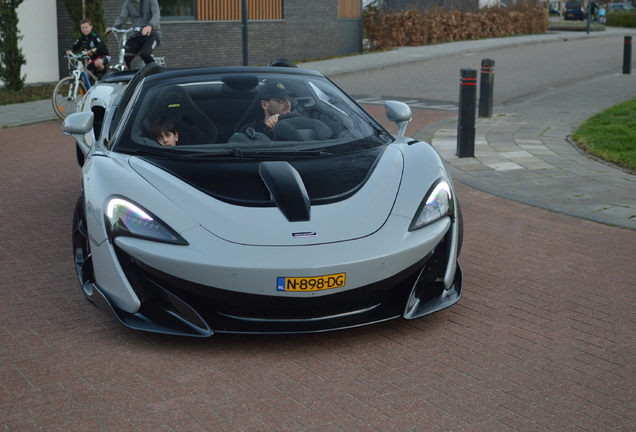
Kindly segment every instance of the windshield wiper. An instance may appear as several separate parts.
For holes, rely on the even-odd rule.
[[[139,147],[141,148],[131,149],[125,148],[116,150],[119,152],[133,155],[148,156],[154,156],[172,159],[198,159],[224,157],[255,158],[288,157],[308,157],[327,156],[332,153],[316,150],[296,150],[274,149],[242,149],[238,148],[232,149],[222,149],[206,152],[189,152],[185,153],[169,149],[146,147]]]
[[[133,155],[144,155],[157,156],[169,158],[175,157],[174,154],[168,150],[158,149],[147,147],[137,148],[133,149],[127,148],[119,148],[115,149],[116,152],[128,154]],[[176,157],[179,157],[178,154]]]
[[[230,150],[217,150],[213,152],[183,152],[178,150],[147,147],[142,147],[135,149],[118,149],[119,152],[133,155],[150,156],[157,156],[172,159],[190,159],[210,157],[234,156]]]
[[[257,158],[261,157],[265,158],[270,157],[290,156],[293,157],[295,156],[304,157],[329,156],[331,153],[318,150],[306,150],[262,149],[242,149],[238,148],[231,151],[237,157],[250,157]]]

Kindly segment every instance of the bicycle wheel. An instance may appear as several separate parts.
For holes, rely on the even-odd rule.
[[[75,81],[73,77],[69,76],[58,82],[53,92],[52,99],[53,108],[55,112],[60,119],[65,119],[68,115],[77,111],[77,105],[87,92],[86,86],[80,80],[78,83],[77,97],[74,97],[74,89]]]

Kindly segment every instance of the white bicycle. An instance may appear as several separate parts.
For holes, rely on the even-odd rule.
[[[69,68],[71,75],[60,80],[55,87],[52,96],[52,103],[55,112],[60,119],[65,119],[68,115],[77,111],[77,106],[88,90],[92,86],[97,82],[97,79],[92,73],[86,69],[84,61],[90,58],[85,51],[80,54],[71,53],[65,56],[68,60]]]
[[[141,27],[130,27],[132,28],[124,29],[110,28],[106,29],[106,35],[113,34],[117,42],[119,49],[119,56],[118,63],[108,66],[113,71],[121,72],[127,69],[125,62],[125,48],[126,42],[130,39],[133,34],[141,32]],[[165,66],[165,57],[160,57],[152,55],[154,61],[164,68]]]

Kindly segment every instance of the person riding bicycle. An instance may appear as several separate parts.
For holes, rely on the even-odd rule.
[[[93,28],[91,20],[85,18],[80,21],[80,28],[82,35],[69,50],[65,51],[67,55],[81,47],[84,49],[91,58],[86,68],[98,78],[99,78],[104,74],[110,58],[108,49],[101,35],[96,31]]]
[[[126,41],[125,50],[125,64],[130,71],[132,62],[138,54],[146,64],[153,62],[152,51],[159,45],[161,36],[160,19],[160,12],[158,0],[125,0],[121,14],[112,26],[119,29],[122,25],[128,21],[132,23],[133,28],[138,29],[134,35]],[[106,34],[111,33],[108,28]]]

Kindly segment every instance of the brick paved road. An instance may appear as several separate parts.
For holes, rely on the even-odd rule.
[[[461,259],[465,273],[465,295],[455,307],[421,320],[393,322],[352,330],[305,336],[247,336],[217,335],[205,340],[143,334],[126,329],[86,302],[78,289],[71,261],[69,228],[79,183],[72,139],[61,134],[59,121],[0,131],[0,375],[0,424],[2,430],[21,431],[195,431],[199,430],[432,431],[636,431],[635,269],[636,233],[556,214],[487,195],[461,185],[457,186],[465,217],[466,237]]]

